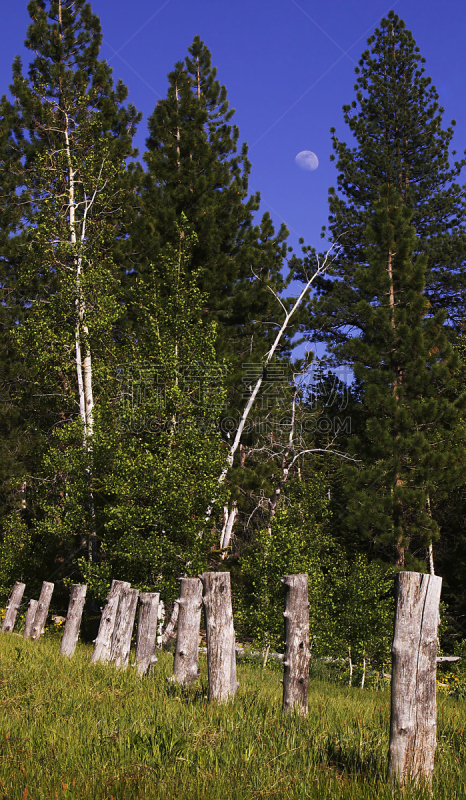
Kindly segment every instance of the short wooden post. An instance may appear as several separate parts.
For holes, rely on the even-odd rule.
[[[197,680],[199,676],[198,663],[198,655],[200,624],[202,603],[202,582],[197,578],[181,578],[177,636],[172,679],[181,684],[187,684]]]
[[[225,572],[206,572],[199,576],[203,586],[203,600],[206,616],[207,656],[208,664],[209,700],[223,702],[234,697],[238,684],[236,680],[236,664],[235,643],[231,597],[230,573]]]
[[[63,634],[60,649],[60,655],[65,656],[73,656],[78,639],[82,616],[85,601],[87,586],[83,585],[74,584],[71,588],[70,600]]]
[[[93,664],[99,661],[108,662],[110,655],[112,637],[115,625],[115,621],[117,613],[120,593],[122,589],[130,587],[130,583],[113,579],[107,601],[102,613],[99,629],[94,645],[94,649],[90,663]]]
[[[34,599],[29,599],[28,609],[26,613],[25,623],[24,638],[26,639],[30,639],[33,630],[34,620],[38,604],[38,601]]]
[[[299,574],[297,575],[287,575],[283,580],[285,591],[285,609],[284,613],[285,629],[285,647],[283,687],[283,712],[289,712],[296,708],[303,716],[308,712],[309,665],[310,661],[309,626],[308,574]]]
[[[33,640],[37,640],[43,635],[48,614],[53,591],[55,587],[53,583],[44,581],[42,587],[34,619],[32,631],[30,638]]]
[[[158,606],[160,597],[159,593],[139,593],[139,610],[137,632],[136,663],[138,674],[142,676],[149,674],[152,667],[157,661],[155,653],[158,623]]]
[[[436,744],[436,662],[440,596],[442,579],[438,576],[401,571],[396,577],[396,603],[394,636],[392,650],[391,713],[388,778],[392,785],[403,785],[409,782],[431,785],[433,773]]]
[[[126,588],[120,592],[119,602],[111,644],[110,661],[120,668],[124,668],[128,667],[130,649],[138,598],[138,589]]]
[[[16,621],[17,614],[23,595],[25,588],[25,584],[20,582],[15,582],[12,592],[7,603],[5,616],[2,628],[2,632],[12,632]]]

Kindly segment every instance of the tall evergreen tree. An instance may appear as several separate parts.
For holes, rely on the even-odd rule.
[[[36,565],[41,553],[45,561],[57,559],[59,547],[72,548],[76,532],[95,534],[97,524],[92,464],[96,415],[111,382],[113,328],[119,309],[116,299],[115,241],[124,236],[123,219],[132,197],[124,161],[134,154],[131,139],[139,116],[133,107],[124,105],[128,90],[119,82],[114,88],[110,67],[98,59],[102,35],[99,21],[85,0],[34,0],[27,5],[31,20],[25,45],[35,53],[26,79],[18,58],[14,62],[12,93],[16,102],[12,108],[4,98],[1,113],[11,147],[4,167],[15,177],[17,192],[4,199],[2,213],[11,215],[7,241],[3,240],[4,287],[12,301],[16,339],[29,363],[28,390],[32,387],[32,405],[24,392],[22,412],[35,434],[37,456],[27,498],[27,513],[22,513],[20,536],[32,524]]]
[[[429,301],[424,293],[427,256],[413,256],[417,248],[411,210],[405,206],[394,187],[384,187],[377,202],[367,231],[364,264],[355,271],[353,282],[359,298],[357,309],[361,334],[349,340],[344,353],[353,361],[355,374],[362,393],[365,430],[350,443],[361,463],[346,469],[348,484],[348,525],[367,534],[403,567],[413,563],[413,555],[425,554],[425,549],[438,534],[438,526],[431,513],[429,498],[440,496],[464,479],[466,444],[461,423],[461,402],[454,396],[459,360],[448,341],[444,328],[445,312],[441,311],[431,314]]]
[[[358,311],[359,296],[355,283],[355,274],[364,260],[364,231],[380,186],[386,184],[396,187],[405,204],[413,210],[412,223],[417,234],[416,252],[428,256],[425,292],[433,311],[445,309],[448,323],[455,325],[465,317],[466,309],[466,232],[464,227],[466,204],[463,189],[457,182],[466,160],[461,159],[450,164],[450,147],[452,143],[454,120],[447,129],[442,129],[442,113],[437,92],[424,72],[424,62],[412,34],[394,12],[390,12],[367,42],[371,48],[363,53],[356,70],[355,100],[343,107],[345,121],[355,141],[352,147],[338,138],[335,129],[331,129],[334,154],[338,171],[338,187],[329,189],[329,230],[331,238],[340,242],[341,252],[334,269],[334,277],[320,282],[320,300],[312,305],[311,327],[316,331],[320,327],[329,341],[338,343],[360,329]]]
[[[204,314],[219,322],[217,351],[220,356],[241,361],[259,355],[267,349],[268,329],[259,323],[273,318],[274,301],[267,284],[279,292],[285,284],[281,272],[286,254],[287,232],[284,225],[276,235],[269,216],[265,213],[260,226],[253,225],[253,213],[259,209],[259,194],[248,197],[248,178],[250,171],[246,145],[239,146],[239,129],[231,123],[234,110],[229,108],[226,89],[217,79],[209,51],[197,35],[184,62],[178,62],[169,76],[168,96],[159,102],[149,120],[149,135],[146,155],[147,173],[142,179],[143,213],[136,239],[143,244],[142,261],[135,266],[138,281],[144,281],[147,273],[156,268],[157,259],[165,244],[175,245],[182,213],[197,236],[190,268],[197,276],[196,282],[206,299]]]

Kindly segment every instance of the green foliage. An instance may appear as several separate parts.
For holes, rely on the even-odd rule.
[[[324,568],[326,552],[329,546],[329,539],[323,532],[323,521],[326,515],[326,501],[322,491],[322,483],[318,477],[303,486],[295,485],[287,501],[280,506],[269,527],[259,531],[250,545],[245,547],[240,561],[242,578],[245,583],[244,595],[238,599],[239,608],[235,615],[235,620],[239,630],[243,630],[252,635],[259,645],[282,649],[284,629],[283,622],[283,586],[281,581],[284,575],[306,573],[309,579],[310,620],[312,641],[320,640],[319,626],[324,590]]]

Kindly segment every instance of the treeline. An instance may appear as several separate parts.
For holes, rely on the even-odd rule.
[[[178,595],[177,577],[226,568],[234,575],[237,627],[270,643],[281,638],[279,579],[286,573],[309,573],[317,646],[330,638],[338,649],[384,651],[379,629],[388,618],[392,569],[434,569],[443,575],[453,636],[459,637],[466,600],[463,588],[465,455],[462,342],[466,275],[465,199],[458,181],[466,159],[449,164],[453,128],[442,128],[442,111],[413,38],[393,12],[382,20],[357,68],[356,99],[343,110],[354,144],[350,148],[332,131],[339,185],[329,191],[329,264],[289,323],[267,368],[263,364],[293,303],[286,290],[292,279],[306,284],[325,258],[303,242],[303,253],[292,254],[285,225],[276,231],[267,212],[259,220],[260,196],[248,193],[250,162],[207,46],[197,37],[168,76],[168,91],[148,120],[149,134],[141,163],[132,141],[141,117],[99,53],[102,37],[99,20],[84,0],[32,0],[26,44],[33,56],[26,74],[16,58],[9,95],[1,99],[0,156],[0,346],[1,350],[0,587],[5,596],[16,579],[32,586],[48,579],[63,587],[83,581],[97,601],[106,596],[112,577],[129,581],[141,590],[159,591],[168,602]],[[316,363],[310,354],[292,363],[290,351],[298,333],[305,342],[326,341],[328,357]],[[232,446],[242,415],[260,377],[262,381],[234,455]]]

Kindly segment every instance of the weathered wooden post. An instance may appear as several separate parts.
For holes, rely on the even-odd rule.
[[[60,648],[60,655],[65,656],[71,656],[74,654],[78,638],[87,589],[87,585],[81,585],[75,584],[72,585],[67,615]]]
[[[44,581],[42,585],[41,591],[35,615],[31,634],[30,638],[33,640],[39,639],[43,635],[48,614],[52,595],[54,588],[54,583]]]
[[[110,657],[110,661],[120,668],[124,668],[128,667],[130,649],[138,598],[139,593],[137,589],[125,588],[120,591],[119,602],[111,644]]]
[[[207,656],[208,664],[209,700],[222,702],[234,697],[238,684],[236,680],[236,665],[235,642],[231,597],[230,573],[225,572],[206,572],[199,576],[203,586],[203,600],[206,616]]]
[[[160,597],[159,593],[139,593],[139,599],[140,603],[139,610],[137,632],[136,662],[138,673],[141,676],[149,674],[152,667],[157,661],[155,653],[158,623],[158,606]]]
[[[38,604],[38,601],[34,599],[29,599],[28,609],[26,613],[25,623],[24,638],[29,640],[31,637],[34,621],[35,616]]]
[[[438,576],[401,571],[396,577],[396,604],[394,634],[392,653],[391,710],[388,778],[392,785],[403,785],[409,782],[431,785],[433,773],[436,744],[436,662],[440,596],[442,579]]]
[[[296,708],[303,716],[308,712],[309,665],[310,661],[309,626],[308,574],[299,574],[297,575],[286,575],[282,582],[285,588],[285,609],[284,613],[285,629],[285,647],[283,687],[283,712],[289,712]]]
[[[198,663],[198,655],[200,624],[202,603],[202,582],[197,578],[181,578],[177,636],[172,680],[182,684],[190,683],[197,680],[199,676]]]
[[[2,632],[12,632],[16,621],[17,614],[23,595],[25,588],[25,584],[20,582],[15,582],[12,592],[7,603],[5,616],[2,628]]]
[[[105,607],[104,607],[94,648],[90,663],[96,663],[97,661],[108,662],[110,655],[112,636],[114,630],[116,617],[117,613],[120,593],[124,588],[130,588],[130,583],[122,581],[113,580],[111,586]]]

